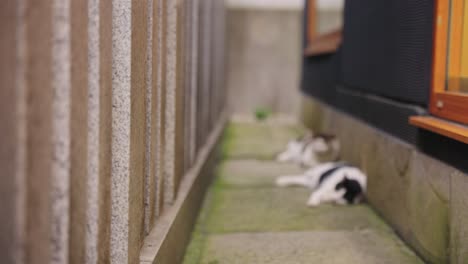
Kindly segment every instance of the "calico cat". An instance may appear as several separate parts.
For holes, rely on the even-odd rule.
[[[340,147],[339,141],[334,135],[324,134],[319,134],[315,135],[311,132],[307,132],[304,136],[291,141],[287,145],[286,150],[281,153],[277,156],[277,161],[282,162],[293,162],[304,167],[311,167],[326,162],[337,161],[339,157]]]
[[[313,190],[307,202],[307,206],[317,206],[322,203],[353,204],[360,202],[365,196],[367,177],[361,170],[346,163],[340,162],[329,162],[314,167],[308,170],[304,174],[298,175],[291,175],[278,177],[276,180],[276,184],[281,187],[294,186],[302,186],[307,187]]]

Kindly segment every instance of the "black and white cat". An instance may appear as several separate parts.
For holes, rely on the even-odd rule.
[[[315,135],[311,132],[309,132],[302,137],[290,141],[287,145],[286,150],[281,153],[277,156],[277,161],[282,162],[293,162],[305,167],[312,167],[325,162],[338,161],[340,150],[340,145],[338,140],[335,136],[326,134],[319,134]]]
[[[325,203],[348,204],[354,204],[359,202],[363,199],[366,188],[366,175],[359,169],[342,162],[329,162],[314,167],[308,170],[304,174],[298,175],[290,175],[278,177],[276,180],[276,184],[281,187],[294,186],[302,186],[307,187],[313,190],[306,204],[313,207]]]

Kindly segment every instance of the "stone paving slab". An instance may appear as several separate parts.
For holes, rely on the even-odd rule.
[[[223,146],[223,153],[225,158],[236,159],[252,159],[269,160],[273,159],[279,152],[283,151],[288,141],[304,132],[299,126],[291,125],[277,126],[270,123],[239,123],[233,124],[231,123],[226,130]]]
[[[244,264],[248,263],[257,264],[291,264],[318,263],[347,264],[351,263],[368,264],[399,264],[422,263],[416,256],[397,240],[390,236],[384,235],[373,230],[365,230],[361,231],[331,231],[264,233],[240,233],[220,235],[214,235],[209,237],[201,263],[206,264]]]
[[[326,205],[315,208],[310,208],[305,205],[310,192],[302,188],[252,188],[234,189],[216,189],[211,213],[207,220],[207,230],[214,233],[237,232],[251,232],[297,230],[352,230],[368,228],[388,229],[379,217],[370,209],[364,205],[348,206]]]
[[[264,186],[273,188],[275,180],[278,176],[284,175],[299,174],[304,172],[306,170],[294,164],[288,163],[278,163],[273,161],[251,160],[227,160],[220,165],[218,169],[218,180],[219,178],[218,186],[220,183],[224,187],[260,187]]]

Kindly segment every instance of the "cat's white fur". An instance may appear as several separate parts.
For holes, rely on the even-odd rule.
[[[276,180],[276,184],[281,187],[294,186],[301,186],[309,188],[313,190],[307,202],[307,206],[317,206],[322,203],[348,204],[344,197],[346,190],[342,189],[336,190],[336,186],[346,178],[348,179],[357,181],[360,185],[363,192],[365,192],[367,183],[365,174],[360,170],[358,168],[347,166],[340,168],[335,171],[320,183],[319,182],[321,175],[325,172],[331,169],[338,164],[334,162],[329,162],[314,167],[308,170],[304,174],[296,175],[289,175],[278,177]],[[359,201],[353,201],[354,203]]]
[[[310,131],[302,140],[291,140],[287,145],[286,150],[281,153],[277,156],[277,161],[282,162],[291,162],[302,165],[308,167],[312,167],[320,164],[319,155],[327,152],[331,152],[331,154],[328,161],[336,160],[338,156],[340,147],[338,139],[334,139],[328,144],[323,137],[313,137],[313,135]]]

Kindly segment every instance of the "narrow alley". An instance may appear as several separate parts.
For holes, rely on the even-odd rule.
[[[231,123],[226,130],[222,147],[224,160],[217,167],[215,179],[208,192],[184,260],[184,264],[267,263],[271,264],[280,263],[387,263],[391,264],[422,263],[419,259],[394,233],[368,205],[344,206],[323,205],[316,208],[308,208],[305,203],[310,191],[303,188],[278,188],[274,186],[274,180],[278,175],[298,173],[304,170],[295,165],[274,162],[275,154],[281,151],[289,139],[301,133],[299,126],[286,122],[267,121],[263,123],[246,122]]]

